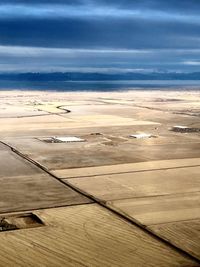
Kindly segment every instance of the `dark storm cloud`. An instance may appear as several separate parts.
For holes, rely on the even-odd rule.
[[[154,10],[158,10],[168,12],[176,12],[186,14],[191,13],[199,15],[200,7],[199,0],[167,0],[169,1],[163,0],[108,0],[53,0],[28,0],[30,1],[22,0],[2,0],[0,5],[7,4],[5,5],[12,4],[24,4],[30,6],[34,6],[38,4],[40,5],[44,4],[51,5],[71,5],[75,6],[79,5],[88,7],[89,6],[104,6],[105,8],[110,7],[115,7],[121,9],[139,9],[143,10],[145,9]]]
[[[181,22],[170,22],[148,21],[148,23],[143,19],[125,19],[121,20],[108,18],[106,20],[102,19],[88,18],[77,19],[69,18],[63,19],[41,19],[33,20],[35,19],[23,20],[24,19],[0,21],[0,31],[1,35],[0,40],[0,45],[12,45],[50,47],[79,47],[94,48],[98,47],[135,49],[152,48],[198,48],[200,44],[200,27],[197,25]]]
[[[69,5],[74,4],[72,5],[80,4],[84,3],[84,0],[1,0],[0,6],[1,5],[5,5],[12,4],[16,5],[17,4],[34,5],[39,4],[65,4]]]
[[[40,3],[55,4],[59,3],[66,4],[73,3],[71,4],[83,3],[87,4],[88,3],[96,5],[106,4],[107,5],[114,5],[122,7],[122,6],[129,7],[148,7],[157,8],[155,7],[162,8],[170,8],[174,9],[185,8],[194,8],[199,7],[199,0],[167,0],[169,1],[163,0],[108,0],[110,1],[104,0],[1,0],[1,4],[11,4],[9,3],[15,4],[22,3],[35,5],[33,4]]]
[[[199,16],[200,8],[200,0],[195,0],[112,0],[36,0],[32,1],[24,0],[1,0],[0,5],[0,49],[7,51],[6,55],[4,57],[0,50],[1,63],[5,68],[7,59],[9,66],[15,68],[15,63],[19,67],[22,61],[39,67],[43,64],[39,62],[37,54],[43,57],[44,65],[68,67],[78,67],[82,66],[86,68],[94,67],[127,68],[152,68],[183,69],[199,66],[199,54],[196,50],[200,48],[200,20]],[[63,51],[63,49],[72,49],[66,53],[68,56],[61,59],[60,55]],[[137,49],[138,53],[134,54],[129,55],[127,51]],[[46,52],[41,48],[51,48],[51,54],[46,49]],[[13,53],[8,50],[12,50],[11,46],[16,47]],[[146,49],[147,53],[141,53],[138,52]],[[98,50],[92,54],[91,53],[94,49]],[[60,53],[55,51],[61,48]],[[121,53],[119,50],[128,50]],[[25,53],[22,53],[24,47]],[[88,48],[90,52],[86,51]],[[195,53],[192,52],[196,49]]]
[[[144,1],[138,0],[133,1],[127,0],[110,0],[108,4],[105,0],[85,0],[68,1],[62,0],[58,1],[36,0],[32,1],[14,0],[1,1],[0,7],[2,12],[0,19],[0,44],[7,45],[18,45],[47,47],[89,47],[134,48],[190,48],[199,47],[200,25],[200,19],[195,13],[200,7],[199,1],[173,0],[164,1],[148,0]],[[180,10],[188,11],[194,9],[194,14],[189,16],[181,14]],[[24,4],[21,6],[16,4]]]
[[[130,8],[135,9],[133,8],[145,9],[158,10],[162,10],[166,12],[168,11],[175,12],[183,12],[186,14],[189,12],[197,13],[200,11],[200,7],[199,0],[142,0],[144,1],[138,0],[108,0],[110,1],[105,0],[101,0],[95,1],[96,0],[92,1],[95,5],[95,3],[111,6],[115,6],[116,7],[125,9]]]

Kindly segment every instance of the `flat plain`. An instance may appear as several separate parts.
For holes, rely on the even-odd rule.
[[[200,266],[200,112],[200,91],[180,90],[144,91],[133,90],[125,92],[56,92],[28,91],[0,91],[0,179],[1,183],[0,194],[0,266],[131,266],[135,267],[152,266],[184,266]],[[79,137],[82,142],[56,142],[58,137]],[[16,229],[9,222],[13,220],[18,221]],[[183,126],[188,128],[177,129],[173,126]],[[136,139],[130,135],[142,136]],[[3,230],[5,222],[8,228]],[[150,137],[143,137],[147,133]]]

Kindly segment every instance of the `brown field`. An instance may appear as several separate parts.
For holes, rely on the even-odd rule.
[[[100,93],[92,92],[66,92],[0,91],[0,98],[0,242],[0,267],[9,266],[87,266],[91,267],[114,266],[147,267],[145,266],[181,267],[200,266],[200,91],[138,91]],[[83,142],[55,142],[54,137],[70,137],[71,135],[86,140]],[[174,125],[185,126],[196,130],[183,132],[171,130]],[[135,139],[129,135],[145,133],[152,134],[150,138]],[[13,218],[15,225],[11,224],[12,216],[17,216]],[[36,215],[29,218],[29,214]]]

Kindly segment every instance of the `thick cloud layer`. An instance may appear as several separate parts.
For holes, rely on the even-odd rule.
[[[28,69],[44,70],[46,68],[55,70],[59,69],[66,70],[77,68],[88,70],[93,67],[100,69],[122,70],[133,69],[156,70],[154,69],[185,71],[198,71],[200,59],[199,51],[200,47],[200,4],[199,0],[167,0],[109,0],[72,0],[2,0],[0,4],[0,52],[1,58],[0,71],[23,69],[24,61]],[[38,55],[43,58],[42,62],[38,59]],[[50,48],[52,53],[48,54]],[[63,52],[64,56],[59,55]]]

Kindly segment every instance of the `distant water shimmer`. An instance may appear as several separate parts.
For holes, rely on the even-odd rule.
[[[56,91],[98,91],[96,92],[114,91],[137,90],[147,89],[152,90],[174,90],[172,89],[181,90],[183,89],[188,90],[200,90],[200,81],[194,80],[196,81],[188,80],[145,80],[147,81],[141,80],[132,80],[130,81],[60,81],[62,82],[57,81],[39,82],[25,81],[21,82],[17,81],[0,81],[0,90],[33,90]]]

